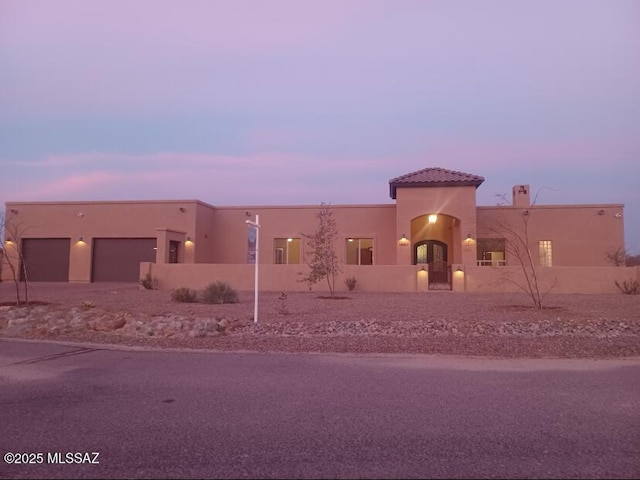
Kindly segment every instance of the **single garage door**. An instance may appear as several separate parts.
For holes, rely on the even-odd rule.
[[[27,281],[69,282],[70,238],[26,238],[22,240],[22,252],[27,273]],[[24,272],[21,272],[21,279],[24,280]]]
[[[95,238],[93,242],[92,277],[92,282],[138,282],[139,276],[140,262],[156,262],[156,238]]]

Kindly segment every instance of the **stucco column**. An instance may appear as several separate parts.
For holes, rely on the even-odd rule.
[[[461,242],[462,246],[462,254],[461,263],[464,265],[468,265],[472,266],[476,265],[477,261],[477,241],[475,237],[475,232],[469,234],[472,236],[470,238],[464,237]]]
[[[464,265],[453,264],[451,269],[452,279],[452,291],[457,292],[465,292],[465,278],[466,274],[464,270]]]
[[[156,264],[163,264],[168,262],[169,241],[168,236],[168,231],[165,227],[164,229],[156,229],[156,237],[157,241],[156,250]]]

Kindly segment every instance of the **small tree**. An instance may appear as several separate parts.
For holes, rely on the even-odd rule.
[[[15,285],[16,295],[16,305],[22,304],[22,298],[20,290],[20,282],[22,279],[24,290],[24,303],[29,305],[29,286],[27,268],[24,259],[22,247],[22,236],[24,231],[19,222],[6,222],[4,216],[0,216],[0,231],[2,231],[5,242],[5,246],[3,254],[0,259],[11,271],[12,279]]]
[[[531,217],[529,209],[521,213],[522,224],[516,227],[507,226],[503,226],[503,230],[507,239],[505,247],[512,257],[516,258],[521,268],[524,278],[524,284],[516,283],[519,288],[529,295],[533,302],[535,308],[542,309],[542,298],[538,276],[537,266],[534,261],[529,242],[529,222]]]
[[[495,234],[502,235],[505,239],[505,249],[509,256],[517,260],[523,274],[524,282],[519,282],[511,279],[514,284],[530,297],[533,303],[535,308],[543,309],[543,295],[539,281],[538,266],[531,251],[530,240],[530,222],[533,215],[531,210],[524,208],[519,213],[519,218],[517,222],[501,221],[497,221],[492,230]],[[507,204],[506,196],[499,194],[495,196],[502,198],[503,202],[502,205]],[[535,206],[540,189],[536,194],[530,206]]]
[[[329,204],[323,202],[320,206],[320,211],[315,215],[318,220],[318,225],[316,231],[312,234],[302,234],[307,241],[310,251],[306,254],[309,259],[307,263],[310,269],[308,275],[304,276],[302,280],[312,285],[326,279],[331,298],[335,298],[335,284],[337,276],[341,271],[334,245],[335,240],[338,234],[337,225]]]

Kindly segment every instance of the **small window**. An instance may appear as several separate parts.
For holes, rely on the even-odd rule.
[[[300,264],[301,260],[301,256],[300,247],[301,243],[300,238],[274,238],[274,264]]]
[[[539,250],[540,266],[548,267],[552,267],[552,242],[549,240],[543,240],[539,242]]]
[[[346,263],[352,265],[373,265],[373,238],[348,238],[346,241]]]

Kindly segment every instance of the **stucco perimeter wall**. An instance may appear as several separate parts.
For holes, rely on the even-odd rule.
[[[537,274],[541,293],[582,293],[586,294],[597,293],[621,293],[615,284],[616,280],[620,283],[631,280],[640,281],[640,267],[553,267],[551,268],[537,268]],[[522,287],[526,288],[526,281],[521,267],[475,267],[465,266],[464,283],[466,292],[522,292]]]
[[[254,266],[246,264],[164,264],[142,263],[140,271],[141,278],[148,272],[157,279],[159,288],[168,290],[181,287],[200,289],[214,281],[226,281],[236,290],[247,291],[254,289]],[[554,267],[538,269],[538,275],[542,293],[581,293],[586,294],[609,293],[621,293],[614,283],[633,280],[640,282],[640,267]],[[336,281],[336,292],[348,292],[344,280],[349,277],[356,277],[356,291],[381,292],[405,292],[426,291],[426,277],[417,266],[344,266]],[[464,291],[473,293],[494,292],[522,292],[518,285],[525,285],[522,269],[518,267],[476,267],[464,266],[463,279],[457,272],[454,279],[454,292]],[[260,291],[309,291],[309,285],[301,280],[308,269],[305,265],[286,265],[260,264],[259,269]],[[322,292],[329,291],[325,280],[311,287],[311,291]]]
[[[254,266],[246,264],[164,264],[142,263],[140,271],[141,279],[148,272],[158,280],[158,288],[163,289],[173,289],[181,287],[200,289],[215,281],[225,281],[237,290],[245,291],[254,289]],[[414,266],[354,266],[344,265],[342,273],[337,277],[335,287],[337,292],[349,291],[344,282],[347,277],[355,277],[357,282],[355,289],[360,291],[379,292],[414,292],[416,288],[419,269]],[[261,291],[309,291],[309,285],[301,280],[308,271],[307,265],[285,265],[259,264],[259,287]],[[327,282],[324,280],[312,286],[311,291],[328,292]]]

